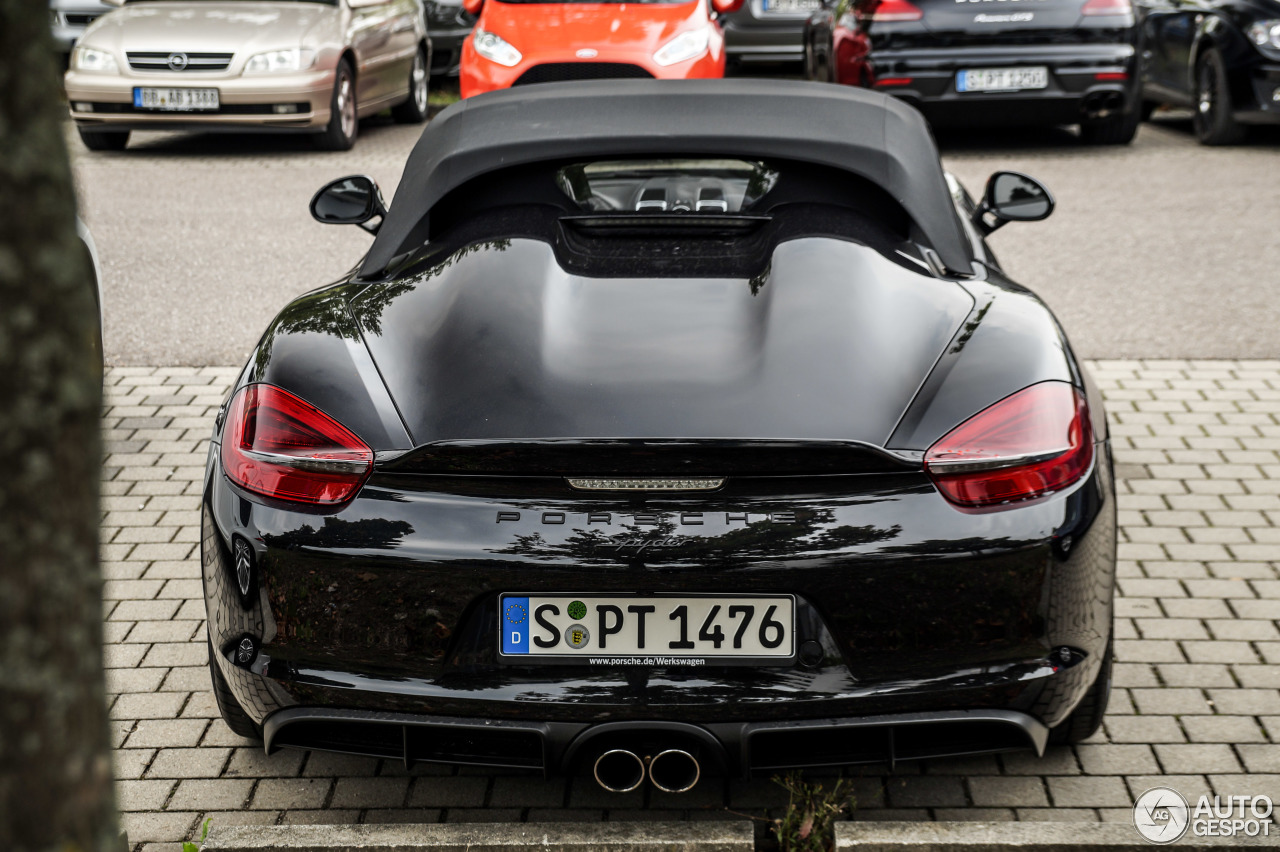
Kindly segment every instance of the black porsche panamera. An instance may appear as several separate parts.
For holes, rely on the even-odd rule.
[[[377,238],[355,271],[290,303],[268,327],[219,414],[204,485],[202,554],[213,684],[227,724],[266,746],[321,749],[398,759],[593,774],[608,789],[688,790],[705,773],[739,774],[1029,748],[1084,739],[1099,726],[1109,693],[1116,533],[1110,451],[1102,402],[1045,304],[1003,274],[983,238],[1006,221],[1047,217],[1054,201],[1033,178],[998,172],[978,205],[943,169],[922,117],[903,103],[870,91],[783,81],[606,81],[490,93],[448,108],[423,132],[389,212],[369,178],[335,180],[312,201],[317,219],[365,225]]]

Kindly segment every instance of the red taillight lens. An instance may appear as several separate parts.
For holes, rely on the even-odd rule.
[[[1066,382],[1050,381],[1028,387],[979,412],[936,442],[925,454],[925,469],[945,497],[956,504],[969,507],[989,506],[1029,499],[1067,487],[1087,472],[1093,459],[1093,438],[1087,406],[1082,394]]]
[[[922,20],[923,16],[921,9],[906,0],[882,0],[871,8],[870,21],[875,22],[897,22]]]
[[[346,502],[359,490],[372,468],[374,453],[360,438],[330,416],[292,394],[270,385],[258,384],[243,388],[231,402],[223,434],[221,457],[224,471],[231,481],[250,492],[277,499],[323,505]]]
[[[1086,16],[1127,15],[1132,13],[1132,8],[1130,0],[1087,0],[1082,9],[1082,14]]]

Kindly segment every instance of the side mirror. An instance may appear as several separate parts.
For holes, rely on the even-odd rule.
[[[368,176],[356,175],[332,181],[317,192],[310,202],[310,212],[317,221],[326,224],[357,224],[370,233],[376,233],[387,210],[386,206],[376,182]],[[373,225],[367,224],[374,219],[380,220]]]
[[[484,0],[462,0],[462,7],[469,15],[479,15],[483,6]]]
[[[993,174],[988,180],[982,201],[974,211],[972,222],[985,237],[1010,221],[1038,221],[1047,218],[1054,210],[1055,202],[1049,190],[1035,178],[1016,172],[1002,171]]]
[[[734,12],[738,10],[743,6],[744,0],[712,0],[712,7],[715,12],[719,14],[726,14]]]

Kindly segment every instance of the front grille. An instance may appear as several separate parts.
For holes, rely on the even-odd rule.
[[[308,114],[312,106],[306,102],[292,104],[295,111],[291,113],[275,113],[275,104],[224,104],[217,110],[172,111],[139,109],[128,103],[95,103],[91,104],[92,108],[91,112],[95,114],[118,114],[167,115],[179,120],[185,115],[270,115],[282,119],[297,118],[299,114]]]
[[[652,78],[651,74],[640,66],[622,63],[588,62],[575,62],[571,63],[552,63],[536,65],[520,76],[513,85],[519,85],[552,82],[599,79],[626,78]]]
[[[65,18],[68,25],[77,26],[86,26],[96,20],[99,15],[87,13],[66,13]]]
[[[233,57],[234,53],[192,53],[170,52],[130,52],[126,54],[131,68],[141,71],[174,72],[201,71],[221,71],[228,67]],[[185,67],[180,61],[171,64],[171,58],[185,57]]]

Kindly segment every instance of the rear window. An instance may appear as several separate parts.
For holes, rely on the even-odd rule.
[[[729,214],[750,213],[753,207],[777,182],[778,173],[762,163],[731,159],[646,159],[642,160],[615,160],[573,164],[557,171],[557,182],[562,191],[584,212],[616,212]]]

